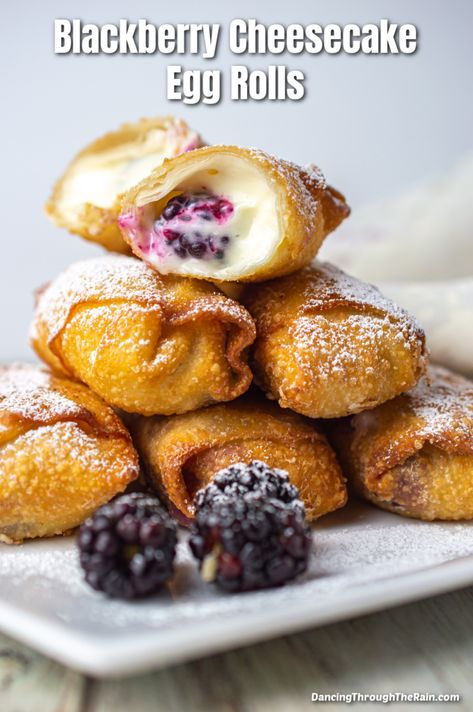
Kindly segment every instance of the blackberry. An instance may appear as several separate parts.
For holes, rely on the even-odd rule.
[[[254,460],[249,463],[238,463],[220,471],[206,488],[197,492],[194,503],[197,510],[210,505],[217,499],[239,497],[251,492],[259,492],[267,498],[273,498],[285,503],[294,503],[299,502],[299,494],[297,488],[289,482],[287,471],[270,467],[261,461]]]
[[[131,599],[148,595],[157,591],[172,574],[177,538],[177,529],[175,523],[163,508],[159,500],[154,497],[139,493],[132,493],[120,497],[100,508],[81,525],[78,536],[78,546],[80,553],[80,563],[85,573],[85,579],[90,586],[112,597]]]
[[[304,507],[267,497],[260,491],[254,491],[232,498],[225,496],[213,499],[212,504],[197,510],[190,540],[190,547],[195,557],[200,560],[202,578],[207,581],[213,581],[224,590],[232,592],[259,589],[280,585],[294,578],[306,570],[311,544],[310,530],[306,522]]]
[[[227,247],[231,241],[230,235],[224,235],[220,236],[217,228],[227,223],[234,213],[234,206],[225,196],[218,196],[204,190],[196,193],[185,193],[172,197],[154,223],[155,235],[180,258],[192,257],[196,259],[224,259]]]
[[[190,546],[195,556],[200,560],[202,575],[205,580],[213,580],[222,588],[229,591],[242,591],[279,585],[295,577],[306,569],[311,545],[310,530],[305,519],[305,511],[296,487],[291,484],[287,473],[283,470],[270,468],[263,462],[255,460],[247,464],[239,463],[220,471],[206,488],[198,492],[195,498],[196,516],[190,539]]]

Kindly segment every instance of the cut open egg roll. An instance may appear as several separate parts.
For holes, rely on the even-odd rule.
[[[346,490],[343,477],[333,451],[321,431],[311,422],[294,413],[282,410],[275,404],[251,395],[231,402],[172,417],[138,418],[132,427],[135,443],[144,463],[150,483],[162,493],[178,512],[190,519],[193,515],[193,498],[197,490],[207,485],[220,470],[238,462],[249,462],[254,459],[263,461],[270,466],[286,470],[292,483],[297,486],[305,505],[308,518],[313,519],[343,506],[346,501]]]
[[[202,145],[199,135],[182,120],[171,117],[150,119],[142,119],[138,122],[125,124],[117,130],[106,134],[89,145],[74,158],[56,185],[46,207],[46,212],[57,225],[92,241],[99,243],[109,250],[120,252],[129,252],[129,248],[123,240],[117,222],[120,204],[124,193],[167,159],[198,147]]]
[[[228,146],[213,146],[186,153],[166,162],[129,191],[124,198],[119,223],[125,238],[135,253],[163,275],[169,273],[216,281],[261,281],[291,272],[309,263],[326,237],[348,215],[349,210],[342,195],[327,185],[318,168],[305,169],[257,150]]]
[[[246,359],[245,351],[255,338],[255,324],[244,307],[227,297],[213,285],[200,281],[176,277],[162,277],[135,258],[115,255],[80,262],[71,266],[40,294],[31,334],[32,344],[39,356],[54,369],[86,383],[108,403],[125,411],[149,415],[178,413],[220,401],[231,400],[247,390],[252,378]]]
[[[280,405],[314,418],[331,418],[343,416],[371,408],[413,387],[425,370],[426,360],[424,333],[413,318],[405,311],[386,298],[374,287],[352,278],[328,263],[316,263],[296,273],[263,285],[253,285],[244,292],[242,300],[256,320],[258,336],[254,346],[253,361],[255,380],[271,398],[277,399]]]
[[[11,365],[0,369],[0,540],[9,542],[61,534],[78,525],[98,507],[126,488],[139,474],[137,455],[128,432],[112,409],[84,385],[62,377],[54,376],[34,366]]]
[[[410,392],[369,411],[330,424],[331,437],[347,476],[357,492],[379,507],[407,516],[428,520],[442,519],[447,520],[473,519],[473,383],[443,368],[431,367],[428,380],[424,379]]]

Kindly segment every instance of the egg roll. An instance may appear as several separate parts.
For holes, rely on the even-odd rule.
[[[257,150],[228,146],[213,146],[199,149],[167,161],[130,190],[124,197],[119,223],[123,234],[135,254],[161,273],[182,275],[219,282],[232,281],[261,281],[292,272],[309,263],[326,237],[350,213],[344,197],[327,185],[321,172],[315,167],[305,169]]]
[[[432,366],[429,371],[429,380],[425,378],[411,391],[374,409],[330,424],[330,435],[345,472],[356,491],[363,497],[381,508],[406,516],[426,520],[473,520],[473,383],[458,375],[439,366]]]
[[[130,251],[122,237],[117,222],[121,201],[125,192],[145,177],[152,169],[162,164],[164,160],[202,145],[201,137],[182,120],[169,116],[154,118],[144,118],[135,123],[128,123],[94,141],[84,149],[71,161],[62,177],[58,180],[46,205],[46,212],[55,224],[81,236],[88,240],[99,243],[108,250],[124,253]]]
[[[226,404],[216,405],[193,412],[171,417],[138,418],[132,426],[134,440],[144,464],[144,469],[149,481],[173,506],[184,517],[193,518],[193,498],[197,491],[208,484],[218,471],[238,462],[264,461],[267,465],[287,471],[291,481],[299,490],[306,509],[307,517],[311,520],[343,506],[346,501],[346,488],[336,457],[320,429],[313,423],[294,413],[280,409],[276,404],[251,394]]]
[[[45,537],[63,533],[77,526],[97,508],[125,489],[139,474],[138,457],[128,432],[114,411],[87,387],[34,366],[16,364],[0,368],[0,540],[8,543],[21,541],[28,538]]]
[[[190,279],[161,276],[135,258],[115,254],[74,264],[40,293],[31,333],[32,345],[39,356],[54,370],[86,383],[109,404],[125,411],[147,415],[179,413],[216,402],[230,400],[246,391],[252,379],[245,351],[255,338],[254,322],[245,308],[226,296],[214,285]]]
[[[281,406],[314,418],[332,418],[344,416],[371,408],[412,388],[426,369],[425,335],[413,317],[385,297],[374,287],[349,276],[331,264],[319,262],[289,276],[261,285],[252,285],[245,290],[242,300],[256,320],[258,336],[253,349],[253,369],[256,381],[270,397],[276,399]]]

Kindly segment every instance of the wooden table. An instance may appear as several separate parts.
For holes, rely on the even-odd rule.
[[[0,636],[0,712],[294,712],[311,709],[390,709],[394,710],[415,709],[414,705],[398,704],[389,707],[378,705],[311,704],[311,693],[344,691],[379,692],[399,691],[456,692],[463,696],[460,703],[420,705],[421,710],[473,710],[473,587],[410,605],[249,647],[133,678],[103,681],[90,679],[63,667],[5,637]]]

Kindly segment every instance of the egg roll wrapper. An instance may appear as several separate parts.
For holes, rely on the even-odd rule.
[[[174,273],[219,282],[259,282],[290,273],[309,263],[313,259],[326,236],[336,228],[349,214],[350,210],[343,195],[327,184],[320,170],[314,166],[303,168],[293,163],[272,156],[260,150],[229,146],[207,146],[166,161],[124,195],[121,215],[119,220],[123,235],[135,254],[161,273]],[[274,224],[268,235],[267,253],[255,255],[264,236],[262,229],[248,242],[244,264],[235,265],[231,255],[227,262],[216,260],[213,272],[205,271],[208,261],[184,260],[180,259],[170,265],[152,251],[152,240],[149,236],[155,219],[159,217],[170,198],[179,194],[194,176],[199,176],[198,186],[210,181],[220,188],[221,175],[225,175],[225,185],[230,185],[240,193],[244,191],[246,176],[259,183],[270,203],[263,208],[274,210]],[[254,217],[263,207],[262,196],[254,197],[249,189],[244,201],[253,201]],[[241,230],[235,241],[242,239]],[[226,197],[232,198],[232,189]]]
[[[328,263],[317,262],[301,271],[266,284],[248,287],[242,297],[242,301],[255,319],[258,336],[253,348],[252,363],[256,381],[270,397],[277,399],[281,406],[314,418],[328,418],[341,417],[373,407],[413,387],[425,371],[427,360],[424,333],[413,317],[385,297],[374,287],[349,276]]]
[[[254,322],[245,308],[227,297],[213,285],[195,280],[161,276],[136,259],[123,256],[108,256],[78,263],[69,268],[41,293],[31,331],[32,344],[38,355],[53,369],[86,383],[108,403],[125,411],[149,415],[182,412],[215,402],[230,400],[247,390],[252,378],[245,351],[255,338]]]
[[[438,366],[429,368],[429,379],[423,379],[412,391],[369,411],[330,424],[330,435],[349,480],[360,495],[380,507],[407,516],[427,520],[456,520],[473,518],[473,383],[454,373]]]
[[[86,386],[49,373],[35,366],[13,365],[0,368],[0,540],[8,542],[18,542],[26,538],[43,537],[64,533],[75,527],[100,506],[125,489],[139,474],[138,457],[128,432],[114,411]]]
[[[262,460],[270,466],[286,470],[292,483],[298,487],[309,519],[314,519],[343,506],[346,501],[346,488],[335,454],[320,429],[313,423],[296,414],[281,410],[277,405],[260,398],[246,396],[230,403],[217,405],[182,415],[170,417],[138,418],[132,428],[134,440],[150,482],[184,517],[193,518],[193,496],[201,488],[207,485],[220,470],[238,462],[248,462],[254,459]]]
[[[123,239],[117,220],[124,194],[131,186],[138,182],[153,168],[162,163],[164,159],[203,145],[199,135],[182,120],[168,116],[155,118],[144,118],[134,123],[126,123],[117,130],[108,133],[94,141],[76,155],[54,187],[51,196],[45,206],[46,213],[55,224],[90,241],[98,243],[108,250],[121,253],[130,253],[130,249]]]

